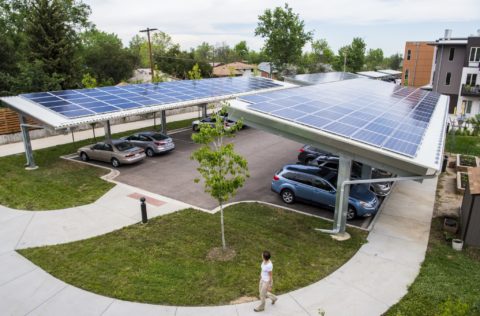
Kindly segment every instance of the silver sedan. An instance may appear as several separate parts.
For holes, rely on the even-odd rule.
[[[143,160],[146,156],[143,149],[134,146],[123,140],[112,140],[110,143],[102,142],[92,145],[83,147],[77,150],[82,161],[95,160],[107,162],[111,163],[114,168],[118,167],[122,164],[131,164]]]
[[[155,132],[140,132],[127,137],[121,138],[135,146],[140,147],[144,149],[147,156],[150,157],[154,156],[155,154],[164,153],[171,151],[175,149],[175,145],[171,137],[168,136],[161,133]]]

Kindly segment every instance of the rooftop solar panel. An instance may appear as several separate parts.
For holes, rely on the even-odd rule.
[[[359,76],[355,74],[346,72],[326,72],[324,73],[318,73],[306,74],[294,75],[296,76],[286,78],[286,81],[290,81],[295,83],[299,83],[303,85],[312,85],[326,83],[339,81],[352,79],[359,78]]]
[[[175,81],[152,84],[139,84],[124,86],[100,87],[101,88],[58,91],[23,94],[21,96],[67,118],[74,118],[146,107],[171,103],[191,101],[220,96],[237,94],[279,87],[280,85],[271,80],[260,77],[237,77],[233,78],[219,78],[199,80],[191,80]]]
[[[280,118],[308,126],[343,137],[355,140],[409,157],[415,157],[421,144],[440,96],[439,94],[409,87],[404,87],[380,81],[374,81],[366,79],[355,79],[351,80],[335,82],[327,85],[315,85],[269,93],[265,93],[243,97],[239,99],[249,103],[248,107],[253,110],[276,116]],[[290,94],[294,91],[295,95]]]

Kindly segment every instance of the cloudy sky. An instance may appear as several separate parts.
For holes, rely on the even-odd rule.
[[[350,42],[353,37],[362,37],[367,44],[367,48],[382,48],[385,54],[403,53],[405,40],[432,40],[442,36],[446,28],[453,29],[453,36],[465,36],[476,33],[480,26],[480,0],[332,0],[328,1],[314,0],[289,0],[289,4],[293,9],[305,22],[306,30],[314,30],[314,38],[325,38],[334,50]],[[263,40],[253,35],[258,19],[265,9],[283,5],[286,1],[262,0],[182,0],[166,1],[140,0],[130,1],[108,0],[84,0],[92,9],[92,20],[100,30],[116,33],[126,43],[144,27],[157,28],[167,33],[185,49],[196,46],[204,41],[214,44],[225,42],[232,46],[242,40],[246,40],[250,48],[257,49],[262,48]]]

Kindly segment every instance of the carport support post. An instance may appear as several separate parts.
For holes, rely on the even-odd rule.
[[[207,116],[207,105],[209,104],[204,104],[200,105],[200,106],[202,110],[202,118],[208,117]]]
[[[368,165],[364,164],[362,165],[361,174],[361,179],[371,179],[372,173],[372,167]]]
[[[106,121],[105,122],[104,128],[105,132],[105,140],[106,142],[110,142],[111,140],[111,130],[110,121],[108,120]]]
[[[167,129],[166,114],[166,110],[162,110],[161,113],[161,123],[162,133],[166,135],[167,133]]]
[[[28,170],[34,170],[38,168],[38,167],[35,163],[33,155],[33,149],[32,151],[31,141],[29,133],[29,127],[28,127],[26,118],[22,115],[19,115],[20,124],[24,146],[27,163],[25,166],[27,171]]]
[[[335,209],[334,218],[334,229],[338,231],[337,235],[341,238],[345,236],[349,194],[350,189],[350,185],[343,185],[343,182],[350,180],[352,162],[351,158],[340,155],[339,159],[339,163],[337,183],[337,188]]]

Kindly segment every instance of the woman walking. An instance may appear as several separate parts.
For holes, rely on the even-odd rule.
[[[267,297],[271,299],[273,305],[279,299],[275,295],[271,293],[272,288],[273,284],[273,265],[270,259],[271,255],[269,251],[264,251],[262,255],[263,260],[261,264],[261,270],[259,286],[259,291],[261,302],[261,304],[253,310],[256,312],[264,311],[266,299]]]

